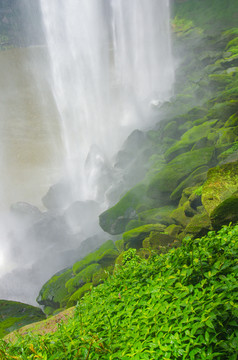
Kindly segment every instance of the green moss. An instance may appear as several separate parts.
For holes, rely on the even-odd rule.
[[[125,249],[127,250],[130,248],[134,248],[138,249],[142,247],[142,243],[145,238],[149,236],[149,235],[152,231],[160,233],[161,231],[162,233],[165,228],[165,226],[160,224],[148,224],[150,225],[145,225],[140,227],[124,233],[123,236],[124,244]]]
[[[209,230],[212,230],[211,221],[207,213],[202,213],[204,214],[198,214],[193,217],[188,225],[185,230],[185,233],[192,236],[193,237],[200,237],[206,235]]]
[[[216,207],[238,190],[238,161],[233,163],[229,163],[224,165],[218,166],[209,170],[207,176],[207,181],[204,183],[202,191],[202,202],[204,207],[209,215],[213,212]]]
[[[80,272],[86,267],[91,264],[94,264],[100,262],[98,261],[103,259],[103,254],[109,250],[117,250],[115,245],[112,240],[109,240],[103,244],[100,248],[92,253],[91,253],[81,260],[77,262],[73,265],[73,270],[74,274],[76,274]]]
[[[228,225],[231,223],[235,224],[238,220],[238,190],[237,192],[233,194],[233,195],[226,199],[217,206],[212,212],[210,216],[213,227],[216,230],[220,229],[223,225]]]
[[[190,218],[186,216],[184,206],[180,206],[182,207],[179,207],[171,213],[170,217],[175,223],[177,225],[184,227],[186,227],[189,223],[191,219]]]
[[[212,127],[216,124],[217,120],[213,120],[209,121],[205,121],[203,124],[195,126],[185,132],[182,136],[180,141],[179,141],[167,151],[166,152],[164,156],[167,161],[171,161],[174,157],[186,152],[190,150],[194,144],[212,132],[213,132]]]
[[[0,338],[4,336],[10,332],[20,328],[21,327],[31,323],[39,321],[45,319],[45,315],[42,310],[36,307],[30,305],[17,302],[13,301],[4,300],[0,300]]]
[[[177,188],[173,191],[170,197],[173,200],[178,200],[181,196],[182,193],[185,188],[192,187],[196,185],[201,184],[206,180],[206,176],[208,169],[208,167],[206,166],[202,166],[198,168],[183,181],[179,184]]]
[[[115,245],[119,252],[120,253],[124,251],[124,243],[123,239],[118,239],[120,240],[115,241]]]
[[[142,222],[144,221],[136,220],[131,220],[127,225],[125,229],[125,232],[129,231],[135,228],[137,228],[146,224],[147,223]]]
[[[66,282],[65,286],[69,294],[73,294],[77,289],[83,286],[83,285],[92,281],[93,274],[101,270],[101,265],[94,263],[85,268],[80,272],[73,278]]]
[[[219,138],[217,142],[217,145],[221,145],[234,143],[234,142],[238,140],[238,126],[234,127],[224,128],[219,129],[218,134],[219,132]]]
[[[164,206],[164,207],[152,209],[142,212],[139,214],[138,214],[140,221],[146,224],[160,223],[161,224],[168,225],[171,223],[171,219],[169,217],[170,213],[174,210],[174,207],[172,206]]]
[[[65,287],[66,282],[71,278],[73,277],[73,274],[72,269],[66,269],[56,274],[47,282],[43,285],[37,298],[37,302],[42,305],[48,306],[54,308],[54,309],[60,307],[60,305],[63,300],[67,295],[68,293],[66,288]]]
[[[174,11],[176,11],[177,17],[185,22],[190,21],[189,28],[183,28],[183,32],[190,30],[194,27],[199,27],[204,30],[212,33],[227,29],[237,25],[237,16],[234,15],[238,13],[238,5],[236,1],[232,0],[208,0],[190,0],[188,1],[176,1]]]
[[[154,250],[159,250],[161,246],[162,247],[166,247],[171,243],[173,242],[174,238],[174,237],[169,235],[169,234],[164,233],[160,233],[156,231],[152,231],[149,235],[149,236],[144,239],[142,244],[143,246],[143,248]]]
[[[154,177],[152,179],[148,187],[148,196],[155,199],[160,199],[161,193],[167,193],[168,197],[176,188],[183,179],[191,173],[197,168],[205,165],[209,165],[213,155],[214,151],[214,147],[209,147],[201,149],[192,151],[182,154],[178,156],[165,166],[165,168]]]
[[[96,286],[102,283],[108,278],[109,274],[111,274],[113,273],[114,265],[112,266],[110,266],[104,269],[99,270],[98,272],[94,274],[92,280],[93,286]]]
[[[104,268],[108,267],[108,266],[113,264],[119,253],[115,246],[115,248],[114,249],[110,249],[105,251],[98,259],[98,263]]]
[[[103,230],[111,234],[120,234],[124,232],[127,224],[132,220],[137,218],[136,210],[135,210],[137,206],[143,202],[147,202],[146,195],[146,189],[145,185],[139,184],[131,190],[114,206],[100,215],[99,218],[99,223]]]
[[[88,283],[84,285],[73,294],[70,298],[67,305],[67,308],[71,307],[77,304],[78,301],[82,298],[84,294],[92,289],[93,285],[92,283]]]
[[[238,112],[236,113],[229,117],[229,118],[226,122],[224,126],[225,127],[234,127],[238,126]]]

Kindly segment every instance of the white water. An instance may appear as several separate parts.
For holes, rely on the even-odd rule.
[[[173,79],[173,73],[169,29],[169,0],[50,0],[41,0],[41,4],[52,71],[52,89],[60,115],[62,139],[64,146],[64,157],[65,171],[71,180],[75,198],[84,200],[88,198],[98,200],[97,181],[97,174],[105,163],[119,147],[122,142],[132,129],[144,126],[150,110],[150,102],[155,101],[161,102],[168,99],[171,94]],[[94,159],[89,166],[85,167],[85,163],[88,156]]]
[[[151,102],[162,102],[171,96],[173,81],[173,69],[169,30],[169,0],[40,0],[49,59],[49,63],[42,48],[13,50],[0,55],[1,68],[5,70],[1,76],[0,85],[2,89],[1,118],[0,166],[2,182],[0,188],[1,203],[4,203],[4,208],[17,201],[26,201],[39,207],[40,201],[46,190],[53,182],[58,182],[63,174],[71,184],[74,193],[73,201],[93,199],[103,204],[105,191],[110,187],[110,170],[113,156],[132,129],[147,127],[151,112]],[[67,265],[67,259],[60,259],[58,255],[61,250],[70,248],[69,238],[63,238],[60,243],[58,236],[47,238],[47,231],[43,232],[42,239],[34,238],[25,223],[11,223],[11,219],[0,212],[0,276],[13,269],[16,271],[0,281],[0,298],[9,298],[33,303],[40,286],[56,271]],[[91,226],[95,220],[90,213],[88,222]],[[106,184],[100,183],[103,177]],[[33,54],[25,56],[28,51]]]

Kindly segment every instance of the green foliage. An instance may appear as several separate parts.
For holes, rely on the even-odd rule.
[[[81,260],[77,262],[73,265],[73,270],[74,274],[76,274],[80,272],[86,267],[94,263],[98,263],[98,262],[103,260],[104,255],[106,255],[108,250],[117,250],[115,245],[112,240],[108,240],[97,250],[92,253],[91,253]]]
[[[48,282],[43,285],[37,298],[37,302],[42,305],[44,305],[55,308],[59,307],[62,301],[67,295],[68,293],[66,288],[65,287],[66,282],[73,276],[72,271],[72,269],[66,269],[54,275]]]
[[[56,332],[40,336],[28,334],[18,338],[15,344],[0,341],[0,351],[4,360],[14,359],[23,360],[37,358],[47,360],[75,359],[90,360],[102,359],[109,360],[129,359],[144,360],[236,360],[238,355],[238,335],[237,330],[238,310],[237,306],[238,292],[237,280],[238,272],[238,226],[232,226],[222,228],[218,233],[210,232],[201,239],[192,240],[187,237],[180,248],[170,250],[167,254],[153,255],[147,260],[139,258],[134,249],[128,250],[123,257],[124,266],[113,276],[108,278],[105,283],[85,294],[76,307],[75,316],[66,323],[60,323]]]
[[[74,277],[67,281],[67,282],[65,285],[66,289],[67,289],[69,294],[73,294],[77,289],[83,286],[83,285],[92,281],[93,274],[101,270],[101,266],[99,264],[95,263],[91,264],[85,268]]]
[[[43,320],[45,316],[41,309],[36,307],[18,302],[5,300],[0,300],[0,338],[1,338],[10,332],[19,328],[25,325],[38,321]]]
[[[149,236],[152,231],[158,233],[162,232],[165,228],[165,226],[161,224],[149,224],[147,225],[141,226],[124,233],[123,236],[124,243],[124,247],[127,251],[130,248],[134,248],[138,249],[142,247],[142,243],[144,239],[148,236]]]

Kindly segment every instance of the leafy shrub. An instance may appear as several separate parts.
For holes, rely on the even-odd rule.
[[[61,323],[55,333],[39,336],[30,334],[19,337],[14,345],[1,340],[0,349],[3,359],[29,359],[38,358],[46,360],[75,359],[96,359],[125,360],[129,359],[194,360],[236,360],[238,355],[238,338],[237,329],[238,311],[237,307],[238,287],[237,277],[238,273],[238,225],[234,227],[226,226],[217,233],[211,231],[204,238],[193,240],[186,238],[180,248],[170,250],[167,254],[153,255],[147,260],[140,259],[133,248],[124,254],[124,266],[114,276],[110,276],[105,282],[84,295],[76,307],[75,315],[67,324]]]

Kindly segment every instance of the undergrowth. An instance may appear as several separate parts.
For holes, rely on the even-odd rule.
[[[1,340],[0,345],[1,359],[42,359],[46,360],[75,359],[87,360],[92,359],[122,359],[197,360],[236,360],[238,356],[238,310],[237,306],[238,288],[237,276],[238,270],[237,244],[238,234],[238,225],[223,227],[218,233],[210,232],[204,238],[193,240],[185,238],[181,247],[177,249],[171,249],[167,254],[153,255],[147,260],[138,257],[135,249],[129,249],[124,255],[124,266],[102,284],[85,295],[76,307],[74,317],[67,323],[60,323],[56,332],[44,335],[34,335],[29,333],[23,337],[19,337],[14,344]]]

